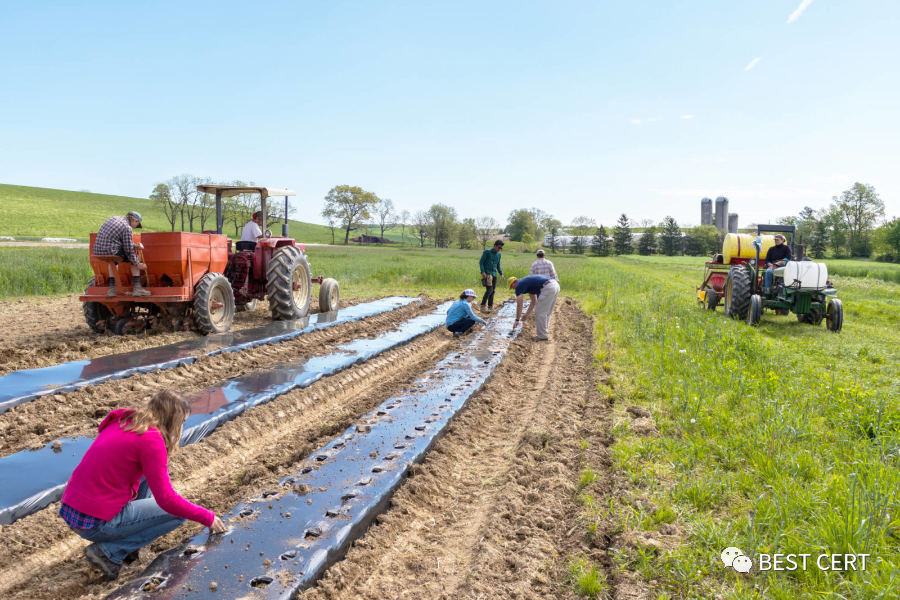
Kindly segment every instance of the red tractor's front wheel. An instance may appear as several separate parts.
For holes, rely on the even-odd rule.
[[[235,311],[234,295],[231,285],[224,275],[216,273],[206,273],[196,286],[194,296],[194,318],[197,328],[207,334],[223,333],[229,330],[233,322]]]

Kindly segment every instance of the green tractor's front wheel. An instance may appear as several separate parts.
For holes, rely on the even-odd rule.
[[[725,315],[735,319],[745,319],[747,318],[751,300],[751,281],[750,274],[747,268],[740,265],[736,265],[731,268],[728,274],[725,287],[725,292],[724,305]]]
[[[841,331],[843,323],[843,311],[841,299],[834,298],[829,301],[825,316],[827,329],[832,332],[837,333]]]
[[[750,301],[747,314],[747,323],[751,326],[757,326],[760,322],[763,310],[762,299],[760,295],[755,294],[750,297]]]

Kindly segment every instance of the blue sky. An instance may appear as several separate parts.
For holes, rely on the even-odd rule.
[[[539,206],[566,222],[582,214],[609,225],[623,210],[631,217],[699,222],[699,198],[726,194],[744,224],[798,212],[804,205],[822,207],[857,180],[876,186],[891,215],[900,215],[900,123],[896,114],[900,105],[900,1],[879,0],[788,0],[653,2],[88,2],[0,2],[0,182],[147,197],[155,183],[182,172],[208,176],[219,182],[238,179],[298,190],[299,219],[321,223],[322,196],[336,184],[360,185],[414,212],[439,201],[455,207],[462,217],[490,215],[502,220],[514,208]]]

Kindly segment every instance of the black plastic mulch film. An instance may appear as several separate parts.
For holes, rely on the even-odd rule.
[[[279,486],[237,506],[223,518],[229,523],[229,532],[219,535],[202,534],[186,539],[183,546],[158,556],[139,577],[110,595],[109,599],[140,598],[291,598],[300,590],[311,587],[330,565],[343,557],[352,541],[364,534],[376,516],[386,510],[390,499],[408,474],[411,465],[420,461],[446,431],[453,417],[481,390],[506,352],[517,331],[512,328],[515,305],[507,305],[478,333],[463,339],[462,346],[425,373],[409,389],[382,404],[335,440],[306,458],[295,475],[283,479]]]
[[[266,403],[290,390],[307,387],[323,377],[332,375],[352,365],[364,362],[385,351],[406,343],[444,323],[448,302],[431,313],[405,321],[394,331],[384,333],[373,339],[359,339],[336,347],[333,353],[280,367],[251,373],[208,389],[190,398],[192,412],[185,425],[181,440],[181,446],[200,441],[221,425],[235,418],[248,409]],[[67,480],[93,441],[92,437],[73,437],[54,441],[37,450],[22,451],[0,459],[0,525],[9,524],[38,511],[61,498]],[[358,316],[370,313],[375,306],[355,312]],[[380,306],[387,311],[390,305],[385,303]]]

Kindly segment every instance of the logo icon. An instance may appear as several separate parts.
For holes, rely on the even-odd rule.
[[[735,547],[729,547],[722,551],[721,556],[722,561],[725,567],[730,567],[741,573],[748,573],[752,567],[752,560],[743,553],[743,551]]]

